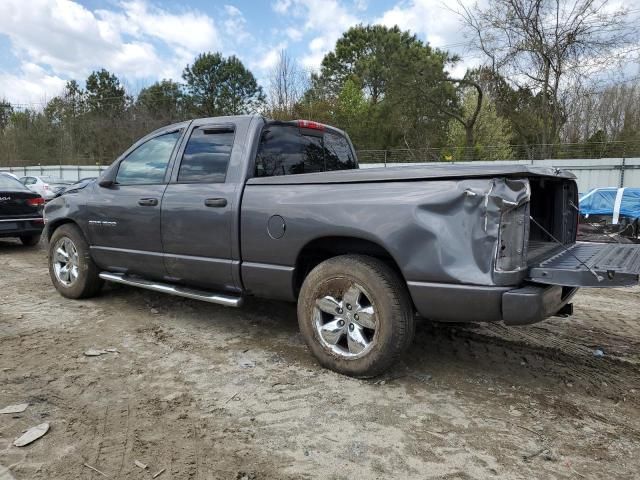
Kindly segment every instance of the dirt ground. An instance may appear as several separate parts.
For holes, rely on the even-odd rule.
[[[298,335],[294,305],[252,299],[239,310],[117,286],[108,286],[100,297],[83,301],[69,301],[58,295],[49,282],[43,247],[26,249],[11,241],[0,241],[0,407],[25,401],[31,405],[21,414],[0,415],[0,479],[100,479],[105,477],[83,464],[91,465],[113,479],[151,479],[153,474],[166,469],[157,479],[425,479],[640,478],[640,288],[581,292],[575,300],[576,314],[570,319],[555,318],[534,326],[507,328],[501,325],[444,325],[420,321],[415,343],[402,362],[382,378],[366,381],[351,379],[319,368]],[[11,444],[24,430],[46,421],[52,427],[44,437],[21,449]],[[117,352],[89,358],[82,353],[90,349],[116,348]],[[145,471],[134,464],[135,459],[150,466]],[[605,352],[601,358],[594,355],[596,348]]]

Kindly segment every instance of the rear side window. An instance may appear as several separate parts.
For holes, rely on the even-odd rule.
[[[352,169],[356,167],[355,158],[348,142],[343,136],[329,132],[313,131],[299,128],[292,125],[273,125],[268,127],[263,131],[256,161],[255,176],[260,177],[318,172],[335,170]]]
[[[138,147],[132,152],[120,163],[116,179],[117,183],[125,185],[140,184],[157,184],[164,183],[164,178],[167,166],[176,143],[180,137],[181,132],[177,131],[155,137],[147,141]]]
[[[191,183],[224,183],[233,145],[234,133],[230,128],[225,129],[201,127],[193,130],[185,148],[178,175],[178,182]]]

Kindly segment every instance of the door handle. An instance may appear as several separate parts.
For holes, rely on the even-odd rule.
[[[143,198],[139,199],[138,204],[141,206],[157,206],[158,204],[158,199],[154,198]]]
[[[205,206],[210,207],[225,207],[227,204],[227,200],[224,198],[209,198],[204,201]]]

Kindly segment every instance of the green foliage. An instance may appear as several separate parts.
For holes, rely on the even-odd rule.
[[[103,68],[90,74],[86,81],[86,100],[89,111],[96,114],[113,117],[123,114],[129,100],[121,83],[117,77]],[[78,85],[70,86],[75,89]]]
[[[141,90],[136,101],[136,107],[142,112],[153,118],[160,118],[169,121],[178,120],[184,117],[186,111],[189,107],[188,99],[179,84],[170,80],[163,80]]]
[[[13,108],[11,104],[5,99],[0,101],[0,130],[4,130],[9,123],[11,116],[13,112]]]
[[[475,159],[490,160],[507,159],[512,158],[513,154],[510,144],[510,139],[512,134],[510,122],[497,114],[495,102],[486,95],[473,129],[474,139],[473,152],[468,152],[466,144],[467,140],[464,126],[458,121],[452,118],[449,122],[449,140],[450,152],[446,159],[456,160]],[[474,90],[468,90],[463,98],[461,109],[463,118],[468,118],[476,108],[478,95]]]
[[[347,99],[356,100],[361,121],[355,129],[352,123],[349,128],[356,145],[370,148],[439,146],[446,140],[447,120],[433,104],[456,103],[452,87],[442,81],[446,76],[444,66],[453,59],[444,52],[433,49],[408,32],[401,31],[398,27],[370,26],[359,25],[350,29],[337,41],[335,49],[324,57],[320,75],[312,77],[312,88],[303,101],[309,110],[313,101],[334,106],[328,112],[332,122],[345,129],[344,103]],[[357,87],[361,93],[360,98],[353,96]],[[362,100],[368,104],[365,111]]]
[[[192,65],[186,67],[183,73],[183,78],[187,84],[187,90],[192,99],[194,108],[198,115],[206,116],[231,115],[256,112],[265,102],[265,96],[252,73],[246,69],[240,60],[234,56],[223,58],[220,53],[206,53],[198,56]]]

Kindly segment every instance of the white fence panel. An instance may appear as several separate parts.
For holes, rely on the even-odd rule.
[[[626,159],[625,163],[624,176],[624,187],[640,187],[640,158],[633,158],[631,159]]]
[[[513,164],[525,164],[543,167],[555,167],[569,170],[577,176],[578,189],[581,193],[597,187],[621,187],[621,176],[624,170],[623,187],[640,187],[640,158],[625,159],[623,171],[623,158],[608,158],[606,159],[555,159],[530,161],[526,160],[512,161],[489,161],[451,162],[455,164],[490,165],[500,164],[504,165]],[[443,162],[428,162],[424,163],[387,163],[387,167],[418,165],[443,165]],[[385,167],[384,163],[374,163],[372,164],[360,164],[364,168]]]
[[[61,166],[33,166],[0,168],[0,171],[7,171],[19,177],[28,176],[49,176],[65,180],[74,181],[88,177],[98,177],[101,171],[105,170],[108,166],[74,166],[65,165]]]

